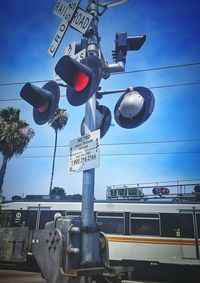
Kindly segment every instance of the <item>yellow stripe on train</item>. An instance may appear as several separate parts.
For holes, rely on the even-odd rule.
[[[196,243],[194,239],[177,239],[155,238],[133,237],[115,236],[111,235],[113,236],[107,236],[108,241],[111,242],[120,242],[137,243],[156,244],[161,244],[178,245],[195,245]]]

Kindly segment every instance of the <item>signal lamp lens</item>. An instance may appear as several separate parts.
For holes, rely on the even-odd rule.
[[[90,78],[84,73],[80,71],[78,71],[75,75],[73,84],[74,86],[75,91],[80,92],[84,90],[88,85]]]
[[[46,111],[48,109],[49,105],[49,100],[46,100],[48,101],[44,101],[46,102],[41,106],[38,108],[36,109],[41,113],[42,113]]]
[[[157,188],[153,188],[152,191],[154,195],[157,195],[159,193]]]
[[[162,188],[161,191],[161,193],[166,193],[166,189],[164,188]]]
[[[163,188],[165,187],[161,188],[161,193],[164,194],[169,194],[169,189],[167,188]]]

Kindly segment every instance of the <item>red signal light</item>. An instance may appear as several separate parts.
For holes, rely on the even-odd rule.
[[[90,80],[90,78],[84,73],[80,71],[78,71],[75,75],[73,83],[75,91],[80,92],[82,91],[87,87]]]
[[[161,193],[165,193],[166,192],[166,188],[161,188]]]
[[[161,193],[164,194],[169,194],[169,189],[164,187],[162,188],[161,189]]]

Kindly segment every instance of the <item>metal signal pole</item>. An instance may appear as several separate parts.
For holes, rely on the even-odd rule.
[[[94,193],[95,173],[95,169],[91,169],[83,171],[82,194],[82,225],[83,229],[82,238],[82,264],[86,264],[92,262],[99,262],[99,255],[98,248],[95,244],[95,237],[94,232],[96,228],[96,224],[94,221]],[[99,56],[99,47],[98,24],[98,0],[89,0],[87,11],[95,17],[91,24],[87,37],[87,56]],[[85,111],[85,134],[88,134],[96,129],[96,95],[95,92],[86,104]]]

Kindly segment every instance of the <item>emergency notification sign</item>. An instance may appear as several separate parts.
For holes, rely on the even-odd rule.
[[[90,169],[98,167],[100,164],[100,151],[99,147],[100,141],[100,130],[95,130],[97,131],[91,132],[88,134],[72,140],[70,142],[69,166],[68,173],[71,174],[84,171]]]

